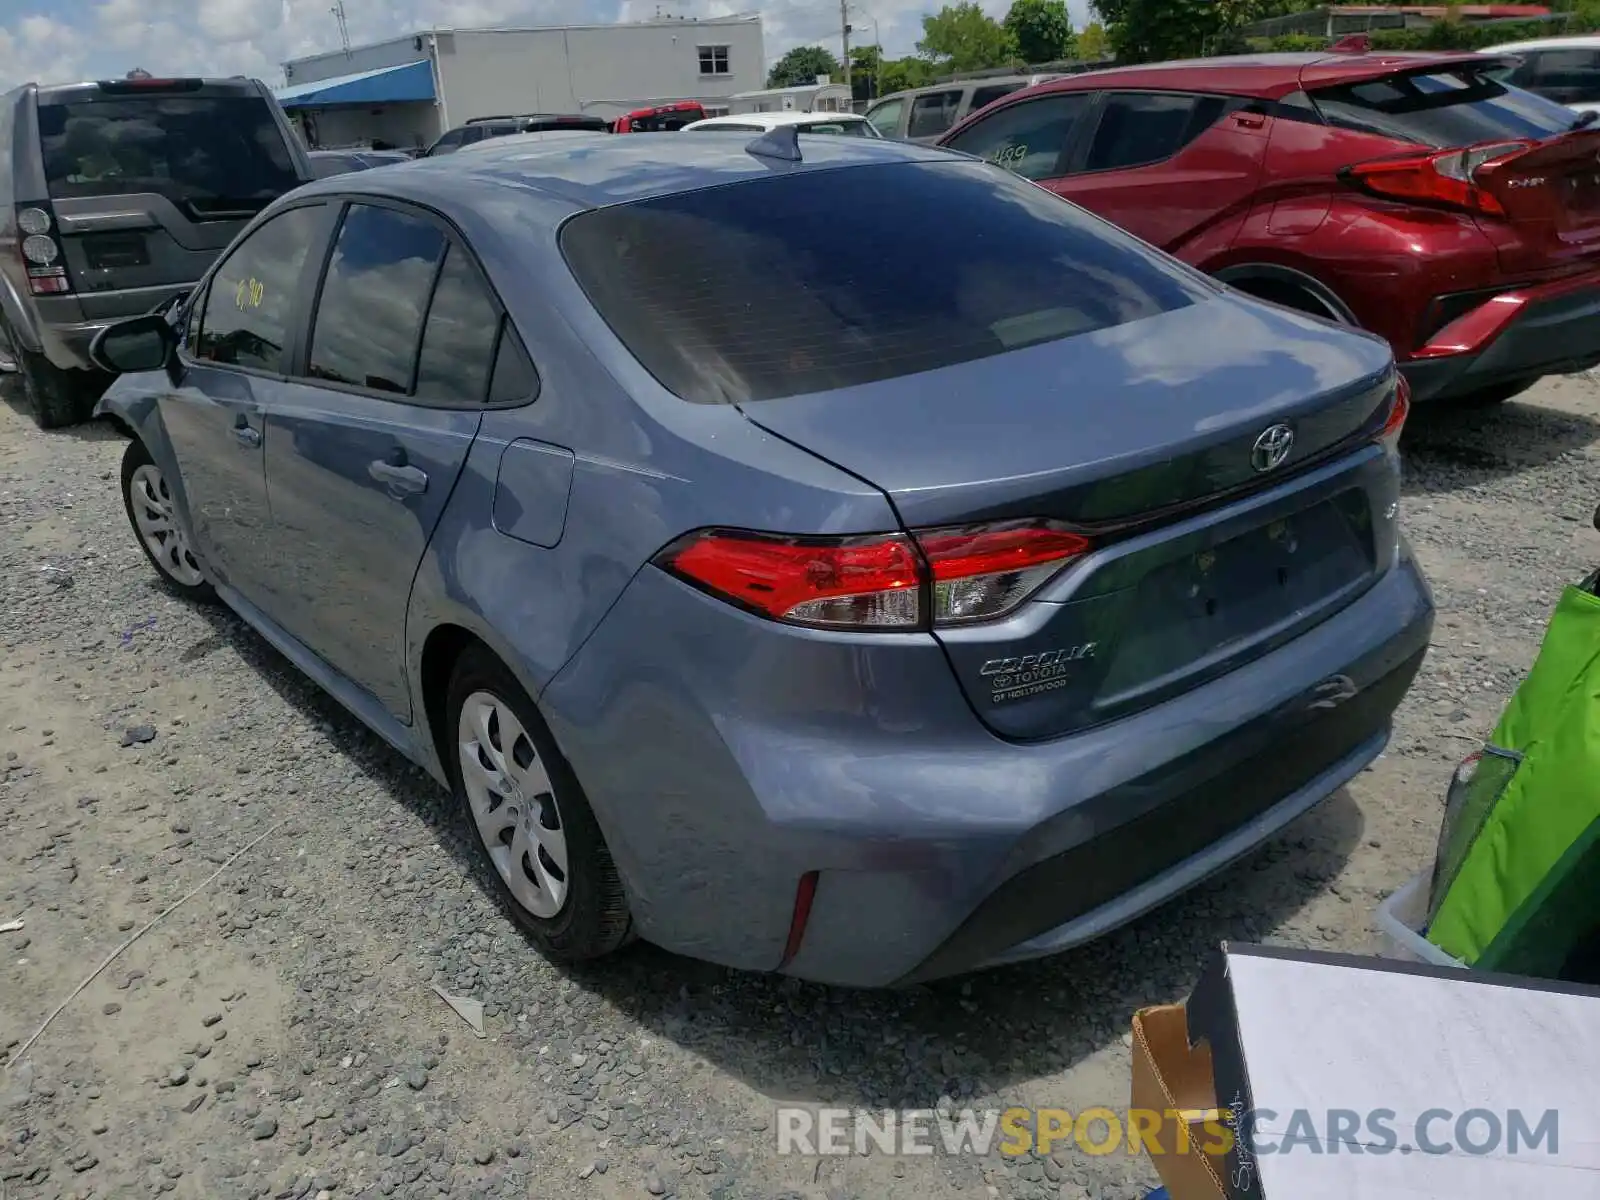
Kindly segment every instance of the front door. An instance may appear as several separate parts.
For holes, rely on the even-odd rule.
[[[488,393],[502,321],[500,308],[467,251],[430,216],[404,207],[361,203],[348,207],[327,264],[299,377],[275,392],[266,414],[266,479],[274,519],[273,540],[285,569],[275,619],[342,675],[370,693],[401,720],[410,720],[404,632],[412,582],[477,432]]]
[[[216,269],[205,291],[192,303],[179,359],[183,371],[177,384],[161,399],[160,416],[176,460],[176,486],[189,516],[196,547],[218,580],[260,605],[273,577],[265,551],[270,524],[264,470],[264,394],[283,378],[285,354],[297,321],[297,300],[313,253],[324,245],[331,210],[327,204],[312,204],[283,211],[251,232]]]

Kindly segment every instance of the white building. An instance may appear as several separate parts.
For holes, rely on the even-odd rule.
[[[446,130],[478,117],[540,113],[590,114],[610,118],[650,104],[698,99],[712,116],[727,112],[732,96],[760,86],[765,74],[761,21],[759,15],[702,19],[670,18],[624,24],[502,29],[438,29],[284,63],[286,84],[276,90],[280,101],[314,144],[331,147],[379,140],[402,147],[427,145]]]
[[[821,111],[852,112],[851,89],[845,84],[831,82],[826,76],[818,76],[816,83],[738,93],[730,97],[730,110],[733,114],[798,111],[803,112]]]

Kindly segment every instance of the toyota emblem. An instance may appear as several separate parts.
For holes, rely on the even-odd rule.
[[[1276,424],[1264,430],[1255,440],[1251,453],[1251,464],[1256,473],[1266,473],[1282,465],[1289,455],[1294,442],[1294,432],[1288,425]]]

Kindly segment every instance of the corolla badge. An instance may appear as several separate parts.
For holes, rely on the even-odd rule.
[[[1066,687],[1073,677],[1072,664],[1095,658],[1099,643],[1091,642],[1015,657],[990,659],[983,664],[980,673],[989,680],[991,702],[997,703],[1031,697]]]
[[[1295,433],[1287,424],[1276,424],[1265,429],[1255,440],[1251,453],[1251,466],[1258,473],[1264,473],[1276,469],[1287,459],[1294,443]]]

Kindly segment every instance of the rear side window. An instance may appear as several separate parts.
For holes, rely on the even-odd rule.
[[[764,178],[593,210],[567,221],[560,239],[567,262],[596,309],[635,357],[670,391],[693,402],[736,403],[842,388],[910,375],[1137,320],[1186,305],[1212,293],[1188,271],[1098,219],[1011,174],[971,161],[884,164]]]
[[[357,204],[348,209],[327,267],[317,306],[307,371],[310,377],[387,393],[408,394],[412,389],[419,334],[445,241],[442,231],[425,219],[391,209]]]
[[[1017,90],[1023,85],[1019,83],[1006,84],[981,87],[974,90],[968,112],[975,112]]]
[[[934,137],[946,131],[956,122],[962,94],[959,90],[925,94],[913,98],[907,133],[909,138]]]
[[[949,148],[973,154],[1013,171],[1029,180],[1043,180],[1063,175],[1062,160],[1070,137],[1089,108],[1092,96],[1088,93],[1064,93],[1018,102],[983,118],[943,144]]]
[[[1221,97],[1130,92],[1108,94],[1083,169],[1087,171],[1134,168],[1159,162],[1174,155],[1219,118],[1227,104]]]
[[[419,400],[454,405],[478,404],[484,402],[495,357],[496,340],[500,325],[499,312],[475,266],[464,253],[453,247],[448,249],[427,316],[418,361],[416,395]]]
[[[207,291],[195,358],[280,374],[291,323],[297,320],[295,309],[301,273],[312,244],[325,245],[319,238],[327,214],[325,205],[310,205],[291,209],[271,218],[245,237],[215,271]]]
[[[286,138],[265,101],[259,97],[218,97],[149,95],[39,105],[38,113],[48,190],[55,199],[155,192],[201,218],[211,212],[255,211],[300,184]]]
[[[1323,117],[1332,125],[1431,147],[1454,147],[1512,139],[1542,139],[1568,130],[1575,114],[1554,102],[1495,80],[1488,69],[1466,67],[1442,71],[1409,73],[1310,91],[1310,96]]]
[[[813,122],[800,125],[797,132],[841,136],[868,137],[872,136],[866,121],[836,121],[834,122]]]

